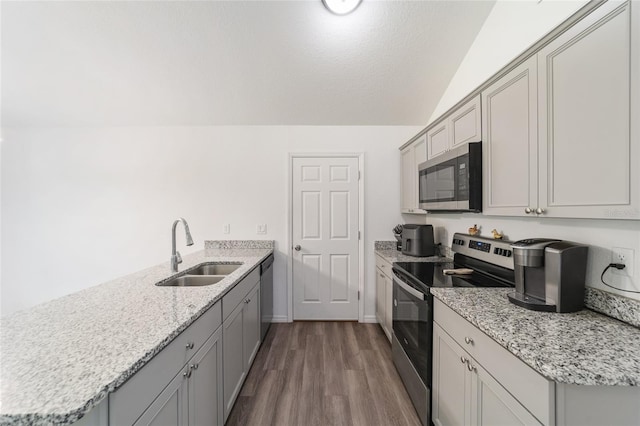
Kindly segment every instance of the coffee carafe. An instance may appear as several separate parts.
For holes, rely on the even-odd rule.
[[[574,312],[582,309],[584,305],[584,299],[587,255],[588,249],[586,245],[554,239],[534,238],[515,242],[510,246],[513,250],[516,290],[508,295],[509,300],[515,304],[531,310],[555,312]]]

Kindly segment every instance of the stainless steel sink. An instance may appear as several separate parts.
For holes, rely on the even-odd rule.
[[[162,282],[155,284],[158,286],[171,286],[186,287],[205,286],[214,284],[224,279],[226,276],[216,275],[183,275],[167,281]]]
[[[194,269],[186,271],[188,275],[227,275],[233,272],[241,266],[242,266],[242,263],[215,263],[211,264],[204,264]]]

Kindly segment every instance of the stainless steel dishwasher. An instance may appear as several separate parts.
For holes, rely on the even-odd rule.
[[[265,336],[267,333],[273,318],[273,269],[274,255],[272,254],[264,260],[261,265],[260,291],[261,299],[260,307],[261,309],[261,341],[264,341]]]

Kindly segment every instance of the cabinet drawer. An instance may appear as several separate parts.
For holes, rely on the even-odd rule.
[[[392,264],[387,261],[380,256],[381,255],[376,255],[376,267],[380,269],[387,277],[392,278]]]
[[[224,296],[222,302],[222,307],[223,319],[226,319],[234,310],[238,304],[242,302],[260,279],[260,268],[256,266],[256,268]]]
[[[219,301],[179,335],[127,381],[115,392],[109,396],[109,412],[110,424],[132,424],[147,408],[181,369],[222,323],[221,302]]]
[[[434,299],[434,321],[441,327],[466,351],[542,423],[546,425],[554,424],[554,382],[548,380],[532,369],[469,322],[437,299]]]

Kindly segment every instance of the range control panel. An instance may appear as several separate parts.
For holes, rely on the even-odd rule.
[[[491,244],[489,243],[484,242],[471,239],[469,242],[469,248],[476,250],[482,251],[488,253],[489,253],[491,248]]]
[[[455,233],[453,238],[452,245],[452,251],[474,258],[497,265],[510,269],[514,269],[513,254],[511,247],[512,242],[507,240],[499,240],[459,233]]]

